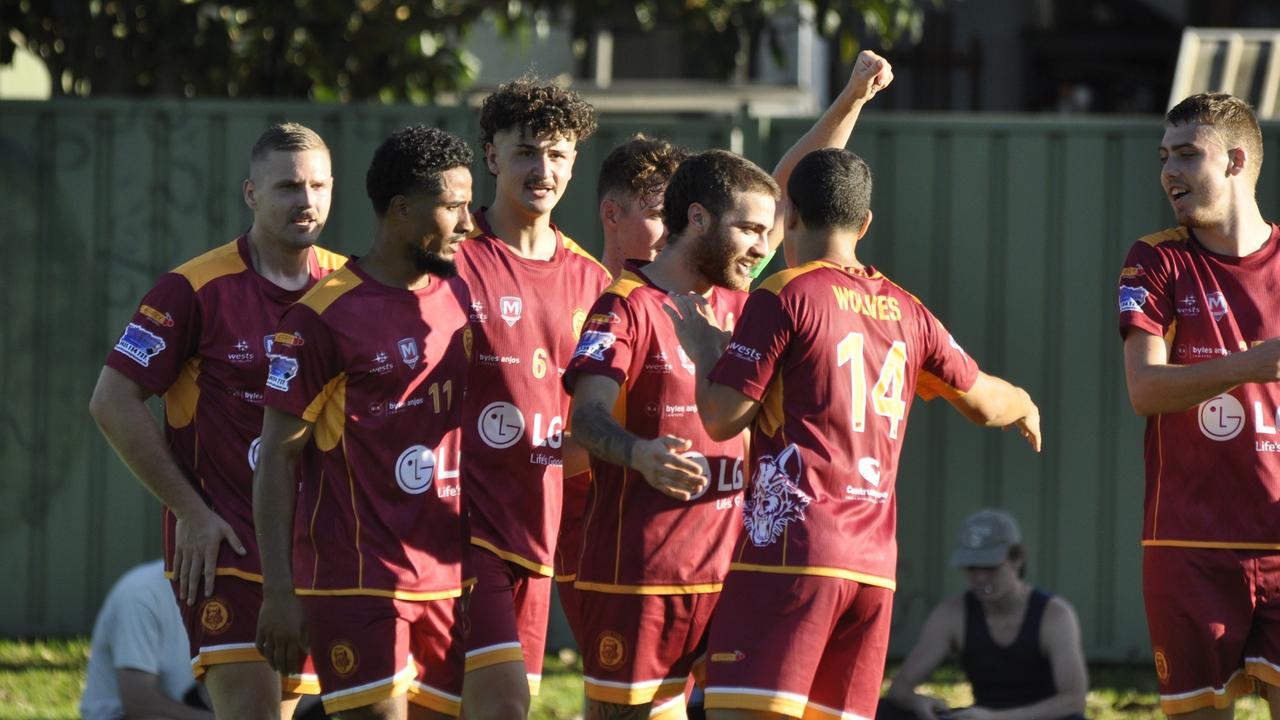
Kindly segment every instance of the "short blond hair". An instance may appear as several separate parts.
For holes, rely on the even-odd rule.
[[[286,122],[273,125],[266,129],[254,144],[251,153],[251,162],[261,161],[274,151],[298,152],[312,150],[329,150],[324,141],[315,131],[298,123]]]

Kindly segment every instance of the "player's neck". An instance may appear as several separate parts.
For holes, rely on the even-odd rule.
[[[380,232],[369,252],[356,261],[357,265],[367,274],[380,284],[397,289],[410,290],[417,290],[427,287],[431,280],[430,275],[421,271],[406,250],[405,245],[392,242]]]
[[[539,260],[552,260],[558,248],[558,242],[555,231],[551,227],[550,214],[540,215],[530,215],[519,208],[504,202],[502,198],[497,198],[493,206],[485,210],[484,217],[494,235],[498,238],[516,254],[526,259]]]
[[[688,255],[692,243],[697,242],[697,238],[688,238],[665,246],[655,259],[644,267],[644,273],[654,284],[671,293],[682,293],[695,292],[705,296],[711,289],[712,285],[696,271]]]
[[[1026,605],[1031,593],[1031,586],[1020,580],[1011,591],[996,599],[980,601],[984,607],[985,614],[990,617],[1005,619],[1020,619],[1024,613]]]
[[[310,247],[290,247],[266,237],[254,226],[246,233],[253,270],[272,283],[286,290],[298,290],[306,287],[310,280]]]
[[[615,278],[619,276],[622,270],[624,260],[620,246],[616,241],[612,241],[606,236],[604,243],[604,248],[601,261],[611,276]]]
[[[1210,251],[1223,255],[1238,257],[1244,257],[1256,252],[1266,244],[1272,233],[1271,225],[1263,218],[1256,202],[1251,199],[1249,202],[1237,203],[1228,219],[1222,223],[1198,227],[1194,229],[1197,240]]]
[[[800,265],[815,261],[824,261],[844,267],[863,268],[864,266],[856,256],[857,235],[844,231],[805,231],[802,236],[795,238],[795,261]]]

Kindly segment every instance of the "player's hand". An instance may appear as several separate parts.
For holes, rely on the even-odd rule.
[[[1024,415],[1012,424],[1002,427],[1006,431],[1016,426],[1020,434],[1037,453],[1041,452],[1042,442],[1040,423],[1040,414],[1038,408],[1031,399],[1030,395],[1023,390],[1019,389],[1026,407]]]
[[[1280,380],[1280,338],[1271,338],[1257,344],[1242,354],[1248,360],[1248,368],[1246,372],[1249,381],[1258,383],[1273,382]]]
[[[685,439],[668,435],[654,439],[638,441],[632,448],[630,466],[643,474],[649,484],[656,489],[673,498],[687,501],[704,490],[709,481],[699,464],[680,454],[691,448],[691,442]]]
[[[259,615],[255,641],[255,646],[273,669],[282,674],[295,674],[300,672],[303,659],[309,652],[309,641],[304,612],[299,598],[291,591],[264,591],[264,599]]]
[[[707,299],[696,293],[668,294],[672,305],[663,305],[663,309],[671,320],[680,343],[695,364],[701,364],[719,356],[730,341],[731,333],[728,329],[721,328]],[[700,372],[706,373],[710,368],[700,366]]]
[[[230,525],[212,510],[203,506],[192,516],[179,517],[176,524],[173,570],[180,597],[189,605],[194,605],[198,596],[200,582],[203,577],[203,593],[205,597],[212,596],[218,556],[222,542],[226,542],[241,556],[246,555],[246,550]]]
[[[916,693],[906,707],[918,720],[938,720],[948,717],[949,709],[945,702],[933,697]]]
[[[879,91],[887,87],[892,81],[894,77],[892,67],[888,61],[874,52],[864,49],[855,60],[852,73],[848,82],[848,89],[855,101],[868,101]]]

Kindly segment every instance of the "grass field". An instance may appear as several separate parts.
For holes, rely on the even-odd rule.
[[[77,717],[77,705],[88,657],[88,643],[85,638],[29,641],[0,640],[0,718],[7,720],[72,720]],[[1108,666],[1091,666],[1091,690],[1088,700],[1088,716],[1100,720],[1118,720],[1122,718],[1151,719],[1163,717],[1158,710],[1152,669],[1145,666]],[[547,656],[541,697],[535,699],[532,717],[538,720],[567,720],[580,717],[582,690],[580,666],[574,653],[565,653],[560,656]],[[961,706],[971,703],[971,695],[957,668],[949,667],[938,672],[928,690],[954,706]],[[1238,702],[1236,717],[1242,720],[1262,720],[1268,717],[1264,703],[1255,696]]]

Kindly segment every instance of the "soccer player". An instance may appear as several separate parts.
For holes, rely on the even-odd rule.
[[[480,121],[485,160],[497,183],[493,205],[475,213],[477,232],[459,251],[458,266],[472,293],[471,319],[476,350],[463,417],[463,468],[470,509],[472,560],[477,582],[470,599],[465,706],[468,717],[495,720],[525,717],[540,682],[562,496],[563,465],[585,466],[585,452],[573,452],[564,428],[569,403],[560,381],[590,307],[610,280],[607,271],[549,221],[571,177],[577,144],[589,137],[596,127],[595,110],[575,94],[525,77],[504,85],[484,100]]]
[[[785,212],[786,242],[796,267],[771,276],[749,299],[730,339],[707,320],[706,300],[694,295],[675,296],[675,309],[668,308],[682,344],[698,370],[697,409],[710,438],[724,440],[751,426],[751,489],[744,505],[745,526],[713,620],[708,648],[706,703],[709,718],[776,717],[873,717],[876,708],[887,645],[896,558],[896,473],[912,394],[946,397],[965,417],[988,426],[1016,425],[1036,450],[1040,444],[1038,410],[1025,391],[981,372],[922,303],[857,258],[856,246],[870,225],[871,172],[859,157],[843,149],[822,149],[803,156],[789,177]]]
[[[620,275],[625,258],[650,262],[666,242],[666,228],[662,221],[663,194],[671,176],[688,152],[668,141],[637,134],[611,151],[602,164],[597,183],[600,219],[604,237],[603,264],[613,278]],[[565,475],[561,519],[555,554],[555,579],[562,609],[580,647],[586,642],[579,633],[578,592],[574,588],[591,472],[585,470],[572,476]]]
[[[290,717],[302,679],[286,680],[283,706],[281,681],[253,647],[254,633],[262,597],[260,564],[252,519],[252,478],[262,424],[262,383],[273,354],[272,340],[280,314],[319,279],[342,265],[346,258],[314,246],[328,217],[333,182],[329,150],[316,132],[291,122],[266,129],[251,151],[249,178],[243,182],[243,198],[254,215],[250,229],[232,242],[195,258],[163,276],[147,294],[105,363],[89,408],[105,437],[141,482],[165,505],[164,555],[188,632],[194,673],[204,681],[219,717],[258,718]],[[144,403],[152,394],[164,396],[165,428],[163,436]]]
[[[459,713],[464,657],[461,605],[465,543],[459,477],[461,399],[467,373],[469,294],[456,273],[453,256],[471,228],[471,151],[460,138],[438,129],[415,126],[397,131],[376,150],[365,183],[378,221],[371,251],[319,284],[283,316],[267,383],[261,459],[254,483],[254,503],[263,561],[264,597],[257,637],[258,648],[276,669],[291,670],[307,647],[312,648],[326,712],[353,718],[449,717]],[[305,468],[299,503],[295,469],[301,459]]]
[[[1280,404],[1280,251],[1280,230],[1262,216],[1254,193],[1263,157],[1262,137],[1253,111],[1242,100],[1220,93],[1189,96],[1169,110],[1159,152],[1162,166],[1160,180],[1180,227],[1146,236],[1132,246],[1119,277],[1118,299],[1129,395],[1136,413],[1147,418],[1145,441],[1146,489],[1143,535],[1143,589],[1163,712],[1176,717],[1231,717],[1234,698],[1263,683],[1273,719],[1280,716],[1280,597],[1269,590],[1280,578],[1280,444],[1276,441]]]
[[[681,718],[686,681],[705,648],[705,632],[728,566],[740,523],[744,444],[742,436],[711,440],[696,417],[694,370],[663,312],[669,293],[699,293],[719,325],[729,327],[741,312],[754,266],[766,255],[779,189],[772,178],[753,163],[727,151],[711,150],[683,161],[666,188],[663,205],[669,242],[652,263],[629,261],[626,270],[594,306],[563,382],[574,398],[572,423],[578,442],[591,453],[592,482],[577,579],[588,717],[648,717],[653,710]]]

